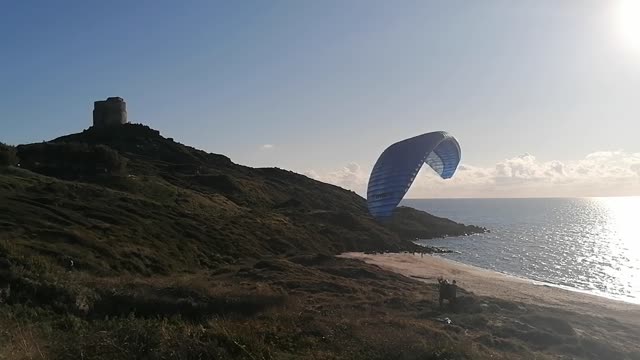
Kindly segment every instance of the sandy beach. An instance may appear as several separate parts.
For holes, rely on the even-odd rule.
[[[640,326],[640,305],[625,302],[585,293],[567,290],[560,288],[464,264],[433,255],[427,255],[423,256],[404,253],[368,254],[360,253],[344,253],[342,257],[362,260],[370,264],[428,283],[435,283],[440,276],[449,279],[455,279],[460,287],[477,295],[497,298],[529,304],[559,308],[564,310],[582,314],[613,318],[621,322],[634,326]]]

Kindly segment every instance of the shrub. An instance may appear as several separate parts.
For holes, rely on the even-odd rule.
[[[4,167],[18,164],[18,160],[16,148],[14,147],[0,142],[0,166]]]
[[[120,175],[126,172],[127,159],[123,157],[116,151],[105,145],[90,145],[83,143],[75,143],[46,143],[23,145],[17,147],[22,167],[47,175],[68,178],[73,178],[81,176],[93,176],[103,174]]]

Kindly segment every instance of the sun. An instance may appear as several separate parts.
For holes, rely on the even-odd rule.
[[[616,12],[616,18],[617,30],[621,38],[625,45],[631,48],[631,49],[640,53],[640,0],[618,0]]]

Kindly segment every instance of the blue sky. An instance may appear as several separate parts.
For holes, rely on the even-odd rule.
[[[0,14],[0,141],[16,144],[46,140],[89,127],[93,100],[122,95],[128,103],[129,121],[145,123],[186,144],[229,156],[236,162],[253,166],[279,166],[361,191],[362,182],[380,152],[391,143],[426,131],[445,130],[457,137],[463,149],[463,164],[489,173],[488,186],[506,197],[542,193],[527,177],[527,188],[519,187],[500,193],[500,176],[519,179],[524,172],[500,173],[503,164],[534,157],[533,165],[541,169],[559,162],[571,173],[593,153],[610,152],[626,171],[624,194],[640,194],[640,181],[629,178],[640,161],[640,101],[636,100],[640,78],[640,46],[633,40],[640,32],[620,34],[620,9],[629,12],[634,7],[614,1],[567,0],[495,1],[190,1],[27,1],[8,1]],[[487,191],[466,183],[448,188],[447,196],[478,196]],[[616,168],[579,194],[608,194],[602,183],[622,170]],[[431,196],[428,184],[414,196]],[[553,183],[553,188],[565,195],[562,186]]]

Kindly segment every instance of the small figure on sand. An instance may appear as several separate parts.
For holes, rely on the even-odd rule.
[[[446,280],[441,277],[438,278],[439,288],[439,305],[442,306],[444,300],[448,300],[449,304],[455,304],[456,300],[457,287],[456,280],[453,280],[451,284]]]

